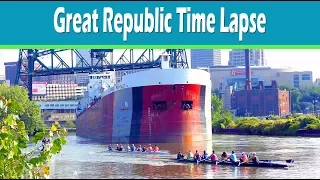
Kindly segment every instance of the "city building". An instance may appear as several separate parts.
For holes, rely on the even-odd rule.
[[[313,80],[312,71],[298,71],[291,68],[273,68],[265,66],[264,67],[252,66],[251,69],[251,76],[252,86],[255,87],[259,85],[259,81],[264,81],[265,85],[270,85],[273,80],[277,81],[279,86],[284,85],[289,85],[298,88],[302,88],[314,85],[313,84]],[[223,91],[231,86],[232,86],[234,90],[240,90],[244,88],[246,81],[245,70],[244,66],[235,67],[237,66],[221,66],[219,67],[210,67],[210,71],[212,84],[212,92],[216,89]]]
[[[5,69],[5,77],[7,78],[5,78],[8,82],[9,80],[10,85],[14,85],[15,83],[18,67],[18,62],[6,62],[4,63]]]
[[[244,66],[245,64],[245,49],[241,50],[236,49],[238,50],[233,50],[229,51],[229,60],[228,65],[233,66]],[[253,66],[266,66],[267,64],[267,63],[264,56],[264,51],[259,49],[258,50],[252,49],[249,50],[250,56],[250,65]]]
[[[246,89],[233,92],[231,100],[232,105],[231,109],[235,110],[237,116],[243,116],[241,117],[250,116],[267,116],[271,115],[284,116],[289,115],[291,112],[290,96],[290,92],[285,90],[279,90],[278,86],[276,81],[272,81],[272,85],[268,87],[269,86],[264,86],[263,81],[259,81],[259,87],[255,89]]]
[[[42,101],[36,101],[36,103],[40,105],[41,111],[41,117],[45,122],[45,123],[49,128],[53,122],[54,124],[54,121],[59,121],[61,126],[62,125],[66,125],[66,121],[76,121],[76,111],[78,107],[79,102],[77,101],[52,101],[48,102]]]
[[[191,64],[191,68],[206,67],[216,66],[220,66],[221,64],[221,50],[199,49],[191,49],[190,52]]]
[[[89,73],[75,73],[74,75],[75,79],[75,83],[79,85],[80,86],[87,86],[87,85],[89,82]]]
[[[36,84],[33,84],[33,99],[35,101],[47,101],[66,100],[76,100],[82,97],[83,97],[84,93],[87,89],[87,87],[85,86],[79,86],[76,84],[45,84],[45,86],[40,86],[42,84],[40,83]],[[37,86],[38,87],[39,87],[39,90],[35,90]],[[44,93],[34,93],[35,92],[46,92]],[[42,89],[45,88],[45,90]]]
[[[315,81],[315,85],[320,86],[320,78],[317,78]]]
[[[75,113],[79,103],[78,101],[36,101],[37,104],[39,104],[41,109],[43,113],[47,112],[64,113]]]

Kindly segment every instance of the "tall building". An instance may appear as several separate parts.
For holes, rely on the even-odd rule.
[[[315,82],[315,85],[320,86],[320,78],[317,78]]]
[[[9,80],[10,85],[14,85],[17,73],[18,66],[18,62],[6,62],[4,63],[5,69],[5,78],[8,82]]]
[[[217,66],[221,66],[221,50],[216,50],[204,49],[200,50],[196,49],[197,50],[190,50],[191,66],[191,68],[206,67]]]
[[[245,64],[245,51],[244,49],[242,50],[235,50],[229,51],[229,60],[228,65],[233,66],[244,66]],[[250,55],[250,65],[253,66],[266,66],[267,64],[267,63],[264,56],[264,51],[259,49],[253,50],[255,49],[252,49],[249,51]]]

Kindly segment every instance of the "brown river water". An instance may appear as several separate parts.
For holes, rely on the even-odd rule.
[[[213,141],[182,145],[178,144],[157,144],[161,150],[169,150],[173,155],[149,155],[122,153],[114,153],[106,151],[107,145],[79,137],[74,134],[70,134],[67,138],[67,145],[63,147],[63,151],[58,155],[54,157],[51,163],[51,178],[91,178],[158,178],[204,178],[208,179],[217,178],[265,178],[279,178],[288,179],[303,178],[320,179],[320,158],[317,153],[320,153],[320,138],[292,137],[273,137],[251,136],[227,135],[213,135]],[[175,162],[169,159],[176,157],[175,153],[181,150],[185,154],[189,149],[202,151],[206,150],[210,152],[214,149],[219,156],[224,151],[230,153],[233,149],[239,157],[241,152],[256,152],[260,159],[282,160],[291,159],[295,160],[288,169],[277,169],[265,168],[243,167],[217,166],[201,164],[183,164]]]

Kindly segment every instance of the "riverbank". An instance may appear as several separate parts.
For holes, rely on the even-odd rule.
[[[298,117],[288,117],[280,119],[279,117],[272,117],[275,119],[267,119],[269,120],[254,118],[256,117],[242,118],[235,118],[231,121],[217,121],[213,120],[212,125],[214,133],[221,134],[227,134],[248,135],[252,135],[275,136],[301,136],[316,137],[320,137],[320,118],[313,116],[300,116]]]
[[[255,133],[249,132],[245,130],[237,128],[228,128],[226,129],[212,129],[212,133],[215,134],[235,135],[263,135],[260,133]],[[301,129],[297,131],[295,135],[285,135],[288,136],[294,136],[311,137],[320,137],[320,130],[307,130]],[[276,136],[278,135],[274,135],[270,134],[265,136]]]

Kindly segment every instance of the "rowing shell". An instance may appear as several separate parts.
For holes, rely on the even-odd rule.
[[[232,166],[249,167],[261,167],[278,168],[287,168],[288,166],[289,165],[275,163],[267,162],[259,162],[259,164],[249,163],[240,163],[240,165],[237,161],[237,163],[223,161],[217,162],[217,163],[210,160],[199,161],[200,164],[208,164],[217,165]],[[183,163],[197,163],[197,161],[193,160],[183,159],[179,159],[181,160],[174,159],[175,161]]]
[[[168,155],[170,154],[169,151],[162,151],[152,152],[154,151],[150,152],[135,151],[122,151],[112,150],[108,150],[105,152],[109,152],[122,153],[128,153],[143,154],[153,154],[164,155]]]

